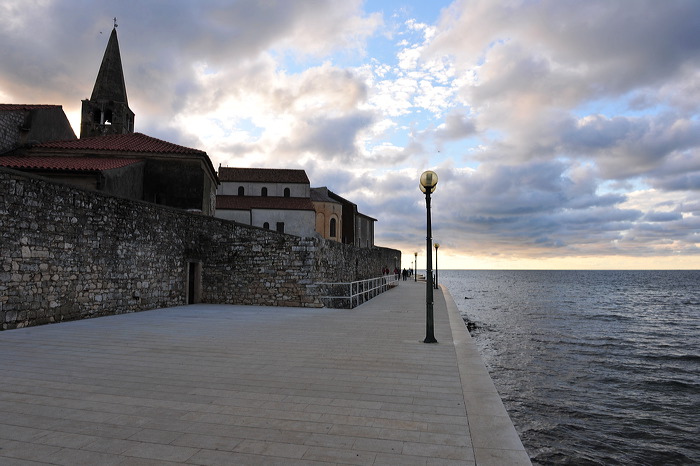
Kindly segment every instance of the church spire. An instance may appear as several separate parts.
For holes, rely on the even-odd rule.
[[[126,88],[123,72],[119,46],[115,27],[112,31],[104,54],[90,100],[103,100],[128,103]]]
[[[81,138],[109,134],[133,133],[134,114],[128,106],[128,101],[116,29],[117,25],[115,17],[115,23],[106,48],[90,99],[83,100],[81,126]]]

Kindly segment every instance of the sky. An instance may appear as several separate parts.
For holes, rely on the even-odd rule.
[[[360,212],[376,218],[375,243],[401,250],[403,267],[410,267],[417,251],[419,269],[426,266],[426,203],[418,185],[421,172],[435,170],[439,180],[431,201],[433,240],[439,243],[439,267],[457,269],[700,269],[700,2],[695,0],[452,0],[152,0],[0,0],[0,103],[60,104],[78,133],[81,100],[90,96],[111,29],[116,23],[130,107],[135,113],[135,131],[207,152],[215,166],[305,169],[313,187],[324,186],[358,204]]]

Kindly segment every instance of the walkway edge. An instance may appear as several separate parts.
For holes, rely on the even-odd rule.
[[[531,466],[531,461],[517,433],[478,351],[465,325],[454,300],[446,287],[440,285],[448,313],[462,386],[474,453],[477,465],[494,465]]]

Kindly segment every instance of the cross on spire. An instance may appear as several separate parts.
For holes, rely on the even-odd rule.
[[[118,26],[117,22],[117,18],[115,17],[113,18],[114,24],[114,28],[117,28]]]

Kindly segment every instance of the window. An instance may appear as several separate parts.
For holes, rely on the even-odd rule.
[[[285,198],[289,198],[290,196],[290,190],[289,188],[285,188],[284,191],[284,196]]]
[[[238,196],[244,196],[244,191],[245,191],[243,186],[240,186],[238,189]]]
[[[267,197],[268,195],[268,191],[267,187],[263,187],[261,191],[261,196],[263,197]]]
[[[269,230],[270,228],[269,222],[264,222],[263,227],[264,228]]]
[[[330,221],[330,236],[331,238],[335,238],[337,234],[336,231],[336,223],[337,223],[335,218],[332,218]]]
[[[277,222],[276,227],[276,231],[280,233],[284,233],[284,222]]]

